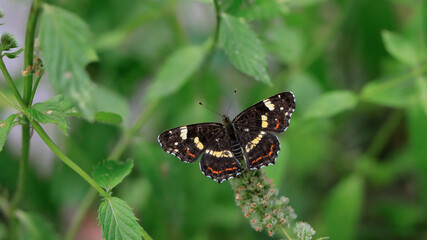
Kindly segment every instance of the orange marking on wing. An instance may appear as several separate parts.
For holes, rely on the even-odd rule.
[[[277,124],[275,128],[276,131],[280,125],[280,123],[278,119],[277,120]]]
[[[214,170],[210,167],[207,168],[213,172],[211,173],[217,174],[217,175],[224,171],[229,171],[237,169],[237,167],[227,168],[224,170],[216,171]]]
[[[273,154],[273,149],[274,145],[271,145],[270,151],[269,154],[266,155],[258,158],[255,160],[250,163],[253,164],[258,161],[264,158],[269,157]]]
[[[186,150],[189,155],[194,158],[196,156],[194,154],[190,153],[188,149]]]

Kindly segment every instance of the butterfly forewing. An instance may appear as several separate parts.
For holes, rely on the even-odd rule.
[[[240,113],[233,121],[234,126],[243,129],[260,130],[265,131],[278,132],[282,132],[286,130],[289,125],[290,118],[295,109],[295,100],[294,95],[290,92],[282,92],[264,100],[259,102]]]
[[[213,142],[207,147],[203,153],[200,163],[200,168],[203,173],[207,176],[220,183],[233,177],[237,176],[241,171],[241,166],[240,164],[233,154],[231,146],[227,136],[224,131],[222,135],[217,136]]]
[[[201,123],[199,124],[194,124],[180,127],[168,130],[159,135],[158,140],[161,146],[166,152],[174,155],[180,159],[181,161],[191,163],[197,160],[202,153],[205,149],[216,137],[216,135],[220,135],[224,133],[223,125],[219,123]]]

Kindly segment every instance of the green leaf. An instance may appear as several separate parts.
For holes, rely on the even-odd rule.
[[[34,104],[32,108],[29,109],[29,113],[34,120],[41,123],[51,123],[56,124],[66,135],[68,126],[67,117],[66,111],[72,107],[71,102],[66,99],[61,95],[58,95],[53,98],[41,103]]]
[[[18,50],[17,51],[8,53],[4,53],[4,55],[10,59],[13,59],[17,57],[20,53],[24,51],[24,49],[22,48]]]
[[[126,202],[120,199],[115,197],[111,197],[103,201],[100,206],[98,216],[102,231],[102,237],[106,240],[134,240],[141,239],[141,227],[137,224],[137,219],[131,209]]]
[[[190,77],[198,68],[202,62],[205,54],[203,48],[200,46],[186,46],[175,51],[165,62],[161,67],[158,72],[152,84],[147,91],[145,99],[148,102],[154,101],[171,94],[177,91]]]
[[[363,180],[358,175],[353,175],[343,180],[336,186],[334,188],[326,200],[325,205],[325,212],[323,220],[323,227],[321,235],[326,235],[330,236],[330,239],[353,239],[356,233],[355,232],[360,215],[363,197]]]
[[[243,19],[240,19],[224,13],[221,16],[221,20],[219,40],[222,47],[233,65],[238,69],[246,74],[255,78],[255,80],[261,81],[271,85],[271,81],[267,71],[267,66],[268,64],[266,52],[261,42]]]
[[[414,95],[414,81],[411,79],[406,77],[404,78],[397,78],[389,80],[380,80],[372,81],[366,84],[362,89],[360,96],[362,100],[381,105],[392,107],[405,107],[409,105]]]
[[[84,21],[76,15],[63,9],[46,4],[44,4],[43,10],[41,15],[39,32],[40,38],[40,45],[50,82],[56,91],[72,99],[87,119],[93,120],[96,106],[93,99],[96,88],[85,71],[85,66],[91,62],[97,60],[97,56],[92,45],[92,38],[88,27]]]
[[[344,90],[336,90],[324,94],[311,104],[306,112],[305,117],[308,118],[321,118],[330,117],[340,113],[344,111],[352,109],[356,106],[357,102],[357,97],[353,92]]]
[[[133,167],[133,161],[129,160],[125,162],[121,162],[115,161],[109,160],[111,161],[102,161],[99,165],[95,167],[92,174],[95,181],[102,187],[108,190],[112,189],[120,183],[131,171]]]
[[[29,213],[18,210],[16,214],[21,224],[22,228],[21,233],[22,239],[45,240],[59,240],[59,234],[55,232],[52,222],[48,221],[45,217],[37,213]]]
[[[405,64],[407,64],[411,66],[415,66],[418,62],[417,56],[418,56],[417,50],[414,47],[411,43],[399,35],[395,33],[388,31],[384,30],[383,32],[382,30],[382,36],[385,47],[388,53],[394,57],[397,60]]]
[[[96,92],[94,92],[94,101],[96,113],[95,116],[95,120],[106,123],[112,124],[116,124],[122,122],[123,120],[127,121],[129,117],[129,108],[127,100],[121,95],[111,90],[101,86],[98,86]],[[108,113],[108,116],[104,113]]]
[[[6,141],[7,136],[9,133],[13,125],[13,123],[15,119],[19,114],[11,114],[6,120],[0,121],[0,153],[3,149],[3,147]]]
[[[114,113],[106,112],[97,112],[95,116],[95,121],[103,123],[117,125],[122,123],[123,121],[122,117],[119,115]]]

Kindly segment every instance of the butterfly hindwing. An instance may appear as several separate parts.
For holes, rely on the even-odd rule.
[[[230,143],[224,131],[222,135],[217,136],[211,144],[205,149],[201,158],[200,164],[200,168],[203,173],[207,176],[220,183],[224,181],[234,177],[240,174],[241,170],[241,166],[237,159],[233,155]]]
[[[198,124],[194,124],[180,127],[168,130],[159,135],[158,140],[161,146],[166,152],[174,155],[184,162],[191,163],[197,160],[204,150],[217,135],[224,131],[223,129],[223,125],[219,123],[202,123]]]
[[[244,129],[236,128],[239,133],[239,140],[241,147],[242,147],[246,162],[246,166],[251,170],[260,168],[266,166],[275,164],[276,159],[279,151],[280,151],[280,145],[279,141],[276,136],[271,133],[266,132],[262,131],[246,131]]]
[[[294,95],[290,92],[282,92],[264,100],[259,102],[240,113],[233,121],[233,123],[236,127],[239,126],[243,128],[248,128],[252,130],[258,130],[274,132],[284,132],[288,127],[291,116],[295,109],[295,100]]]

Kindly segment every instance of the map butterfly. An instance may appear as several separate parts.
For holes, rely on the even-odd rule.
[[[280,148],[279,139],[272,133],[278,133],[283,132],[288,128],[291,116],[295,109],[295,98],[292,92],[282,92],[257,103],[243,111],[231,121],[228,116],[222,115],[222,123],[201,123],[183,126],[171,129],[164,132],[159,135],[158,140],[161,146],[166,152],[174,155],[184,162],[189,163],[193,163],[202,155],[200,163],[200,168],[204,175],[220,183],[231,178],[238,176],[242,172],[242,167],[239,161],[244,156],[246,167],[252,170],[261,168],[275,163]]]

